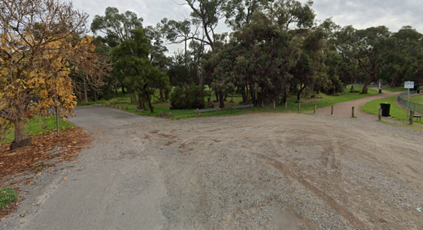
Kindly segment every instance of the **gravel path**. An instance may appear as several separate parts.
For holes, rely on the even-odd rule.
[[[80,153],[78,167],[58,173],[36,193],[27,197],[18,211],[0,224],[0,228],[11,229],[184,229],[190,226],[209,228],[220,226],[226,229],[235,227],[268,228],[293,223],[300,229],[423,229],[423,166],[422,131],[394,127],[370,120],[344,118],[339,111],[334,117],[320,115],[292,114],[257,114],[237,116],[203,118],[175,121],[135,115],[109,108],[97,107],[82,107],[75,110],[77,117],[71,121],[91,132],[96,139],[91,149],[87,149]],[[18,217],[24,210],[27,214],[25,218]],[[326,113],[322,108],[318,113]]]
[[[349,118],[352,116],[352,107],[355,107],[355,116],[358,118],[369,119],[367,118],[375,119],[375,116],[373,115],[368,114],[362,111],[360,108],[368,102],[379,99],[391,97],[397,95],[402,92],[391,92],[383,91],[383,93],[382,94],[378,94],[366,97],[356,100],[339,103],[334,105],[334,116],[340,117]],[[327,116],[331,116],[331,107],[323,107],[325,108],[320,108],[315,112],[319,115]]]

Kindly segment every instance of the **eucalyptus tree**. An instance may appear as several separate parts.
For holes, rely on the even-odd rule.
[[[114,7],[107,7],[104,16],[96,15],[93,20],[91,24],[91,31],[96,35],[102,36],[102,41],[106,44],[111,48],[116,47],[124,41],[130,39],[131,33],[130,31],[134,29],[142,28],[143,18],[138,18],[137,14],[128,10],[124,13],[120,13],[118,9]],[[125,92],[125,86],[123,82],[124,76],[118,71],[111,71],[112,76],[116,78],[120,85],[124,94]],[[130,97],[133,98],[134,94]]]
[[[152,66],[149,56],[151,51],[150,43],[143,30],[139,28],[140,29],[131,30],[130,33],[129,39],[125,40],[111,51],[111,57],[115,64],[115,69],[121,73],[124,77],[124,83],[131,86],[138,93],[140,108],[144,107],[144,99],[147,101],[149,108],[152,113],[154,112],[152,104],[152,97],[157,89],[165,89],[169,87],[169,79],[167,74]]]
[[[369,84],[374,81],[377,81],[383,64],[387,49],[386,45],[386,41],[391,35],[387,27],[383,26],[369,28],[361,30],[356,30],[351,26],[347,26],[337,33],[338,41],[336,45],[337,50],[349,58],[354,58],[363,72],[365,73],[365,78],[362,93],[367,93]]]
[[[204,34],[204,38],[195,36],[191,38],[203,42],[210,47],[213,52],[215,52],[216,39],[217,37],[216,28],[220,19],[224,17],[227,0],[184,0],[185,4],[189,6],[192,10],[190,15],[192,19],[191,23],[195,25],[200,25],[202,34]]]
[[[386,41],[386,55],[384,55],[384,64],[381,73],[383,79],[390,83],[391,87],[396,87],[401,85],[406,80],[414,80],[418,81],[417,77],[420,70],[422,70],[423,54],[423,35],[411,27],[409,26],[404,26],[397,32],[392,34]]]

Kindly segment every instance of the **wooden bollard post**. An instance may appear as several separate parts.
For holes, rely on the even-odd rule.
[[[355,114],[354,113],[355,107],[353,105],[352,110],[352,118],[355,118]]]
[[[331,109],[331,116],[333,116],[334,112],[334,106],[332,104]]]
[[[301,107],[301,103],[298,103],[298,111],[300,112]]]
[[[288,109],[287,102],[285,102],[285,110],[287,110]]]
[[[314,114],[316,114],[317,105],[315,103],[314,108]]]
[[[199,114],[199,109],[197,108],[196,113],[197,117]]]
[[[382,119],[381,112],[381,108],[379,108],[378,118],[380,122]]]
[[[412,125],[413,125],[413,123],[414,111],[410,110],[409,120],[409,124]]]

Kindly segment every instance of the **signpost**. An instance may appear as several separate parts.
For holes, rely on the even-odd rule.
[[[406,81],[404,84],[404,88],[407,88],[408,90],[408,94],[407,109],[407,121],[409,118],[409,116],[408,118],[410,110],[409,106],[410,96],[410,89],[413,88],[414,88],[414,81]]]

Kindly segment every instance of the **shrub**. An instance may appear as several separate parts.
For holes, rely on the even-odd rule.
[[[192,84],[193,85],[189,85],[185,84],[182,88],[178,86],[174,88],[173,93],[172,91],[170,99],[171,105],[171,109],[194,109],[198,108],[201,109],[205,107],[204,94],[203,88],[199,86]]]
[[[3,187],[5,188],[0,189],[0,210],[6,208],[9,204],[14,202],[18,200],[18,197],[16,193],[12,188],[8,187]]]

